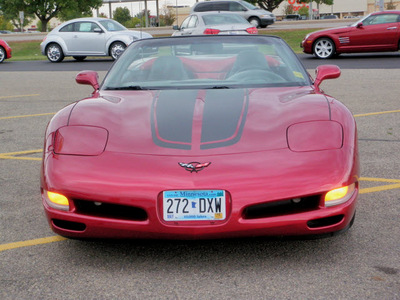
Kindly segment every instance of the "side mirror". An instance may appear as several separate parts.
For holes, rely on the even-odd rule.
[[[97,72],[93,71],[83,71],[79,73],[78,73],[76,77],[75,78],[76,82],[79,84],[91,85],[94,89],[96,92],[99,88],[98,77],[99,79],[99,77]]]
[[[180,30],[179,26],[177,25],[173,25],[172,29],[175,30]]]
[[[321,65],[316,68],[315,74],[316,72],[316,78],[314,82],[314,86],[318,92],[319,91],[320,91],[319,87],[322,82],[323,81],[327,79],[333,79],[337,78],[341,75],[341,71],[339,67],[335,65]]]
[[[363,23],[361,22],[357,24],[356,27],[357,28],[359,28],[363,27]]]
[[[92,31],[94,32],[97,33],[101,33],[104,31],[100,28],[96,28]]]

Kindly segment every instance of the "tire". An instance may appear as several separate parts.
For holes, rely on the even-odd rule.
[[[118,58],[123,52],[126,48],[126,46],[124,43],[120,42],[115,42],[113,43],[112,43],[109,49],[109,53],[113,60],[119,59]]]
[[[1,63],[5,60],[6,56],[6,52],[4,48],[0,46],[0,63]]]
[[[82,61],[88,56],[73,56],[74,59],[78,61]]]
[[[252,17],[248,19],[248,22],[255,27],[258,28],[260,27],[260,23],[261,23],[259,18],[255,17]]]
[[[313,48],[313,52],[316,57],[322,59],[327,59],[332,58],[335,54],[336,50],[334,42],[331,39],[327,38],[320,38],[314,43]]]
[[[49,61],[52,62],[57,63],[55,62],[60,62],[64,59],[64,55],[61,46],[55,43],[52,43],[48,45],[46,49],[46,54]]]

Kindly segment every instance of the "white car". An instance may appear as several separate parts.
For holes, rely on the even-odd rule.
[[[79,61],[83,60],[88,56],[110,56],[114,59],[118,58],[129,44],[138,39],[151,38],[153,37],[146,32],[129,30],[119,23],[111,19],[101,18],[78,18],[66,22],[58,26],[49,33],[40,45],[42,54],[46,56],[52,62],[61,62],[65,56],[72,56]]]
[[[176,26],[172,27],[175,31],[172,36],[198,35],[209,34],[257,34],[258,32],[257,28],[249,23],[245,18],[235,13],[223,12],[203,12],[201,13],[192,13],[183,21],[180,27]]]

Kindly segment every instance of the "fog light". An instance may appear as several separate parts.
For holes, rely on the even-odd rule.
[[[326,207],[338,205],[343,203],[349,200],[352,196],[355,190],[355,183],[351,184],[351,185],[331,190],[325,196],[325,205]]]
[[[68,198],[61,194],[56,193],[48,191],[45,193],[47,194],[46,201],[49,206],[56,209],[69,211],[69,202]]]

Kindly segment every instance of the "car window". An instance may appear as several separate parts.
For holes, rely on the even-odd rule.
[[[123,31],[128,29],[119,23],[113,20],[108,19],[104,19],[104,20],[97,21],[108,31]]]
[[[212,3],[212,10],[215,11],[229,11],[229,2],[214,2],[216,3]]]
[[[203,22],[204,20],[205,25],[213,25],[232,24],[249,24],[246,19],[245,19],[239,15],[234,14],[230,15],[226,14],[214,14],[206,15],[202,16]]]
[[[212,4],[210,3],[199,3],[194,9],[194,11],[199,12],[211,11],[212,9],[211,10]]]
[[[381,14],[379,15],[373,15],[367,18],[362,22],[365,26],[369,25],[373,25],[389,23],[393,23],[398,22],[399,16],[400,15],[394,14]]]
[[[76,23],[72,23],[70,24],[69,24],[63,27],[58,31],[62,32],[73,32],[74,30],[74,24]]]
[[[230,2],[229,6],[229,10],[232,11],[236,11],[240,12],[242,11],[246,11],[246,8],[245,8],[240,4],[236,2]]]
[[[191,18],[191,16],[188,17],[183,21],[181,25],[181,29],[188,28],[188,25]]]
[[[194,15],[193,15],[189,21],[188,26],[188,28],[195,28],[197,25],[198,21],[198,17]]]
[[[251,10],[255,10],[259,9],[259,8],[250,3],[246,1],[240,1],[241,4],[247,8]]]
[[[94,29],[98,28],[99,29],[101,28],[96,24],[92,22],[77,22],[76,25],[75,30],[79,32],[94,32]]]

